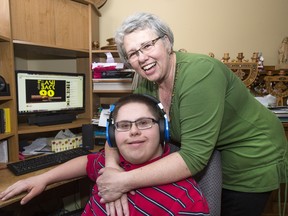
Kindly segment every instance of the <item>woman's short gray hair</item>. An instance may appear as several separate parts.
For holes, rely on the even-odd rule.
[[[120,26],[116,32],[115,39],[120,58],[123,63],[127,64],[127,56],[126,51],[124,48],[124,39],[125,35],[129,34],[137,30],[151,29],[155,32],[157,36],[162,36],[166,35],[168,38],[171,44],[171,51],[173,50],[174,38],[173,32],[171,30],[169,26],[155,15],[153,14],[147,13],[141,12],[143,13],[137,13],[125,19],[121,26]]]

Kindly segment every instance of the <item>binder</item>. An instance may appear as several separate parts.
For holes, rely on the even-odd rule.
[[[5,130],[4,132],[6,133],[11,132],[11,119],[10,112],[10,108],[3,108],[4,112],[4,120]]]
[[[4,133],[5,131],[5,124],[4,113],[4,109],[1,108],[0,111],[0,133]]]

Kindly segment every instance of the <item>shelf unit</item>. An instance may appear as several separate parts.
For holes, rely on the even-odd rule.
[[[0,75],[4,78],[6,83],[9,84],[10,90],[10,96],[0,96],[0,108],[10,108],[11,115],[11,132],[7,133],[0,134],[0,142],[7,140],[8,144],[8,156],[9,160],[17,160],[18,156],[18,145],[17,126],[16,109],[15,90],[14,85],[10,84],[15,83],[14,70],[13,42],[12,38],[10,16],[11,16],[10,11],[10,7],[9,0],[1,0],[0,3]],[[17,152],[17,154],[13,153]]]
[[[99,41],[99,17],[101,16],[96,5],[90,0],[24,0],[0,0],[0,73],[10,85],[10,96],[0,96],[0,108],[7,107],[11,108],[11,133],[0,134],[0,141],[8,139],[9,162],[18,161],[18,156],[20,143],[24,140],[42,137],[46,137],[52,134],[56,135],[60,129],[70,129],[81,133],[82,125],[91,123],[92,113],[92,100],[93,96],[92,89],[92,74],[90,69],[92,54],[92,44]],[[65,72],[85,73],[86,77],[85,88],[85,112],[77,116],[76,120],[68,124],[62,124],[47,126],[41,126],[29,125],[19,117],[17,115],[17,110],[15,78],[15,70],[39,70],[59,72]]]
[[[132,90],[116,90],[110,89],[112,90],[93,90],[93,116],[97,116],[98,108],[99,108],[101,104],[110,104],[114,103],[121,97],[132,93]],[[106,54],[104,53],[111,53],[116,63],[120,61],[118,51],[116,50],[92,50],[92,56],[91,60],[94,62],[105,62],[106,58]]]
[[[103,104],[112,104],[116,102],[120,97],[125,96],[129,94],[132,94],[132,90],[116,90],[110,89],[112,90],[93,90],[93,118],[99,118],[99,107]],[[92,55],[91,60],[94,62],[105,62],[106,58],[106,54],[104,53],[111,53],[115,61],[118,62],[120,61],[119,56],[117,50],[92,50]],[[94,137],[97,139],[97,142],[103,144],[103,140],[105,140],[105,136],[99,135]],[[97,124],[94,127],[95,130],[99,129]]]

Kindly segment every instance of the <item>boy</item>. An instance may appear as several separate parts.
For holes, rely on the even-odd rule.
[[[168,155],[170,150],[169,145],[165,145],[165,137],[169,132],[167,122],[164,112],[155,100],[147,96],[139,94],[134,94],[120,98],[110,116],[107,127],[107,139],[110,145],[116,145],[120,154],[120,165],[125,172],[145,165]],[[189,178],[170,184],[136,189],[133,194],[128,194],[129,210],[130,215],[178,215],[182,214],[189,215],[209,215],[208,205],[198,186],[193,178]],[[105,159],[104,150],[100,152],[76,158],[57,167],[43,174],[26,179],[15,183],[0,194],[0,199],[5,200],[24,191],[28,191],[28,194],[21,200],[21,204],[25,204],[34,197],[42,192],[48,184],[73,178],[88,175],[91,180],[95,182],[99,174],[99,170],[105,166]],[[100,202],[97,185],[95,184],[92,190],[92,194],[88,202],[82,215],[107,215],[104,204]],[[114,215],[115,211],[108,214]],[[123,210],[125,214],[128,211]]]

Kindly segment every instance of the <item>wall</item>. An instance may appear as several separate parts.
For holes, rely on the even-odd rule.
[[[186,48],[187,51],[207,54],[212,51],[215,55],[215,58],[222,59],[223,53],[228,52],[233,60],[239,52],[243,52],[246,60],[251,58],[253,52],[262,52],[264,57],[264,65],[276,65],[278,62],[278,50],[283,38],[288,35],[288,0],[243,0],[239,1],[233,0],[154,0],[108,0],[100,9],[102,16],[100,19],[100,46],[107,45],[106,39],[114,36],[115,31],[125,17],[136,12],[146,11],[156,14],[169,24],[174,33],[175,39],[175,44],[174,49]]]
[[[16,57],[15,60],[15,67],[17,70],[21,70],[42,71],[52,71],[61,72],[72,72],[72,73],[77,71],[77,67],[76,62],[74,59],[66,60],[68,59],[62,60],[61,59],[55,60],[57,59],[49,60],[28,60],[28,61],[24,59]]]

